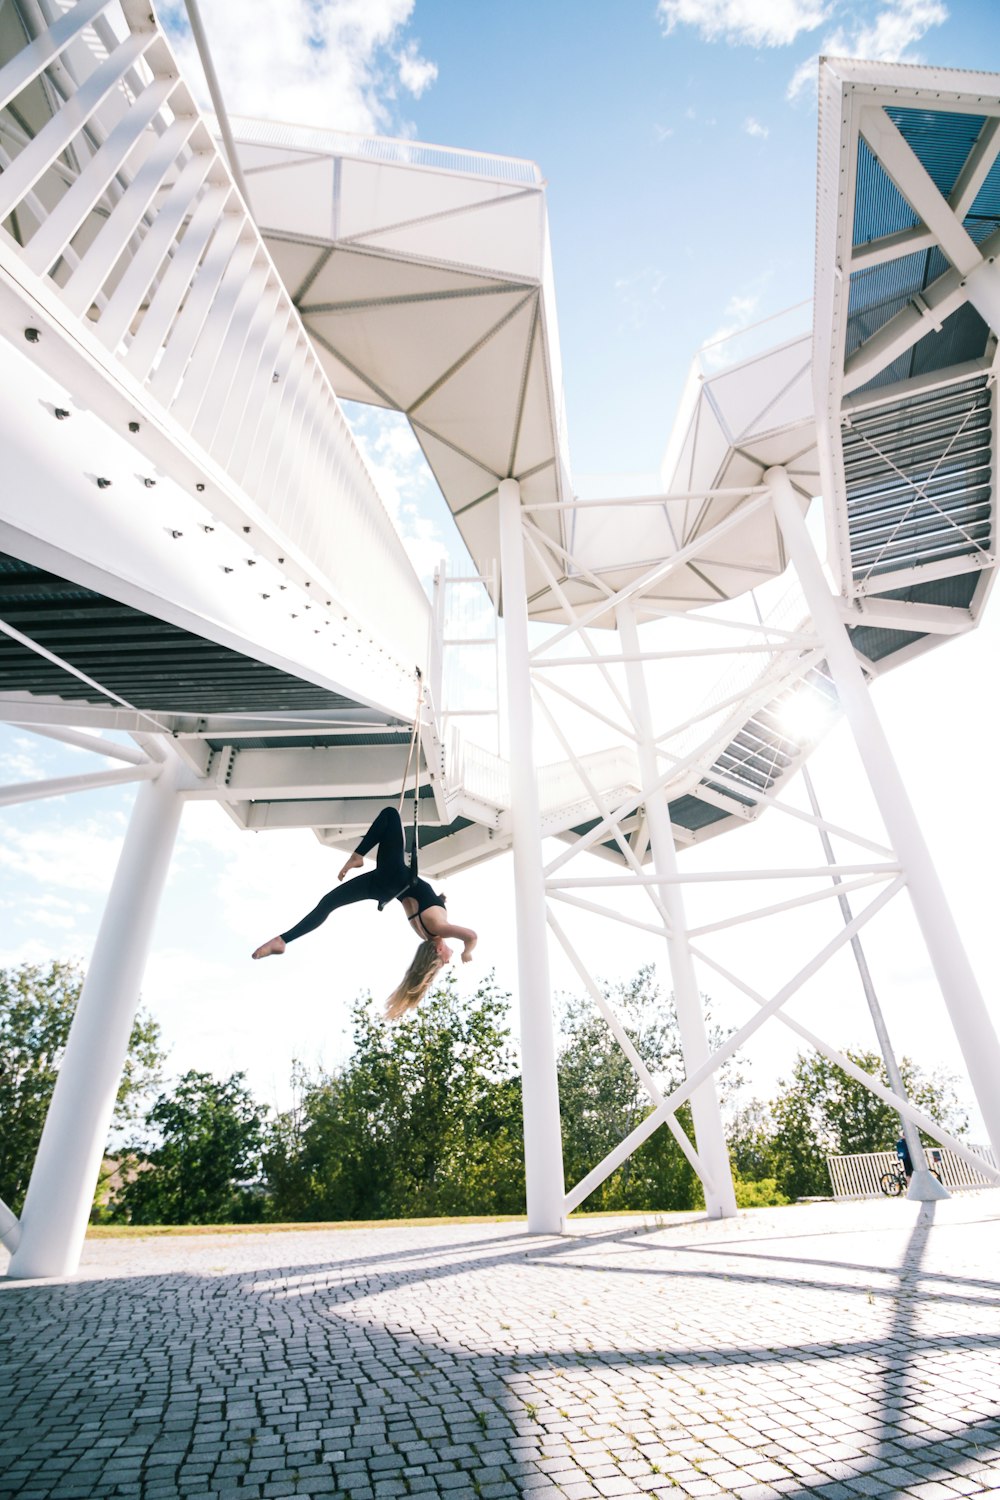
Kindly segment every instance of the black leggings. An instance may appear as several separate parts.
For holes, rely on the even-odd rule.
[[[337,909],[364,900],[375,900],[384,905],[408,888],[410,881],[410,871],[404,859],[404,840],[401,820],[396,807],[386,807],[381,810],[356,848],[356,852],[363,857],[378,845],[375,870],[359,874],[328,892],[311,912],[289,930],[280,935],[288,943],[317,928]]]

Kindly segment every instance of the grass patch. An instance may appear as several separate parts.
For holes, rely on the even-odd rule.
[[[524,1215],[490,1215],[486,1216],[462,1216],[438,1218],[377,1219],[340,1221],[266,1222],[244,1224],[180,1225],[89,1225],[87,1239],[139,1238],[186,1235],[235,1235],[384,1228],[423,1227],[484,1223],[526,1222]]]
[[[147,1225],[89,1225],[87,1233],[88,1240],[109,1239],[140,1239],[153,1237],[235,1235],[416,1227],[445,1227],[451,1225],[478,1224],[526,1223],[526,1215],[471,1215],[447,1217],[420,1217],[396,1219],[365,1219],[342,1221],[313,1221],[278,1223],[264,1222],[243,1224]],[[636,1210],[575,1212],[568,1217],[573,1222],[590,1219],[653,1217],[667,1219],[680,1216],[688,1217],[699,1215],[697,1210],[656,1213]]]

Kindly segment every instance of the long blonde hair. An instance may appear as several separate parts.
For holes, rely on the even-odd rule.
[[[435,940],[427,939],[420,943],[400,984],[387,1000],[384,1013],[387,1019],[398,1020],[421,1002],[435,975],[444,964],[438,952]]]

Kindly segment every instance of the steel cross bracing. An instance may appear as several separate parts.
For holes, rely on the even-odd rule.
[[[996,252],[1000,247],[1000,136],[996,81],[991,75],[829,60],[822,65],[820,91],[820,179],[838,177],[845,190],[822,198],[818,225],[815,388],[826,492],[840,498],[828,508],[831,554],[846,599],[861,601],[887,596],[979,613],[996,565],[993,476],[996,446],[995,368],[1000,305]]]
[[[242,828],[315,827],[329,843],[352,842],[375,801],[395,794],[413,710],[414,665],[427,668],[418,708],[431,869],[460,868],[512,846],[517,872],[529,1223],[549,1230],[664,1121],[702,1178],[710,1213],[735,1211],[713,1080],[722,1061],[773,1015],[856,1075],[858,1070],[784,1007],[901,889],[908,889],[995,1145],[997,1044],[865,689],[877,672],[976,624],[994,573],[997,283],[991,255],[1000,229],[997,80],[864,64],[823,64],[815,326],[727,364],[717,350],[692,374],[654,495],[580,501],[570,485],[542,180],[533,163],[240,121],[241,190],[200,117],[149,5],[126,0],[9,0],[0,12],[0,351],[12,403],[5,426],[6,486],[0,525],[0,658],[14,673],[0,715],[118,762],[80,777],[0,789],[4,802],[138,780],[137,802],[21,1226],[0,1219],[19,1274],[54,1274],[74,1267],[103,1136],[95,1079],[109,1098],[182,802],[215,799]],[[455,644],[441,602],[429,607],[346,427],[329,381],[342,393],[406,412],[474,557],[474,577],[505,615],[510,761],[458,734],[447,695],[447,654],[493,640],[492,623]],[[652,1106],[644,1124],[567,1194],[562,1175],[547,966],[552,931],[630,1058]],[[568,929],[572,909],[664,936],[681,1024],[687,1079],[668,1094],[638,1055]],[[796,805],[786,786],[836,713],[846,713],[889,833],[869,838]],[[715,936],[868,893],[867,904],[768,991],[713,950]],[[676,850],[755,822],[763,814],[851,846],[841,863],[680,869]],[[721,1050],[709,1051],[694,968],[697,961],[755,1008]],[[696,891],[764,880],[796,882],[788,898],[692,922]],[[830,595],[800,513],[822,490],[841,591]],[[703,698],[682,708],[661,674],[724,669]],[[724,603],[770,592],[792,557],[799,583],[759,616]],[[532,718],[542,722],[565,758],[537,768],[532,754]],[[606,875],[576,874],[572,862],[589,849],[617,867]],[[684,1138],[675,1111],[690,1098],[697,1141]],[[528,621],[556,624],[533,646]],[[543,833],[568,847],[543,859]],[[910,1122],[920,1113],[881,1089]]]
[[[714,642],[737,622],[713,619],[711,609],[683,616],[685,643],[672,650],[642,648],[639,630],[622,611],[643,617],[642,589],[633,589],[619,602],[619,637],[610,650],[597,644],[588,628],[589,613],[564,602],[565,627],[534,650],[531,669],[535,704],[542,721],[563,747],[591,802],[566,851],[545,864],[547,924],[625,1052],[650,1100],[650,1113],[634,1131],[564,1195],[562,1212],[572,1211],[663,1123],[668,1125],[704,1184],[709,1211],[721,1212],[720,1176],[729,1174],[724,1156],[708,1160],[682,1132],[676,1108],[706,1090],[718,1068],[772,1016],[898,1109],[907,1124],[918,1125],[952,1148],[957,1142],[896,1092],[877,1083],[813,1028],[786,1014],[786,1004],[907,886],[907,874],[892,846],[793,805],[779,791],[840,711],[838,694],[803,596],[796,588],[778,607],[784,627],[774,628],[768,617],[743,625],[739,639],[727,645],[694,643],[693,630]],[[609,922],[661,934],[668,944],[682,942],[688,953],[757,1009],[714,1053],[685,1048],[687,1079],[667,1097],[647,1069],[595,977],[592,963],[555,914],[554,903],[575,907]],[[642,865],[649,841],[648,826],[655,803],[679,809],[692,794],[742,820],[754,821],[764,809],[852,846],[857,854],[840,863],[680,872],[676,866],[651,873]],[[865,903],[770,996],[713,953],[705,938],[836,898],[838,903],[866,891]],[[594,785],[556,711],[560,700],[603,726],[611,722],[607,702],[622,707],[624,695],[615,673],[633,674],[633,703],[624,730],[647,755],[648,774],[626,792],[610,797]],[[742,690],[730,693],[725,678],[705,710],[674,728],[654,727],[643,707],[642,679],[667,659],[696,659],[708,653],[733,656]],[[679,893],[702,885],[733,892],[733,909],[728,916],[688,926]],[[558,569],[575,563],[563,548],[544,545],[526,515],[523,538],[558,595]],[[745,910],[737,893],[758,881],[793,881],[796,895]],[[624,873],[576,875],[570,872],[580,853],[597,850],[621,866]],[[823,711],[811,724],[794,729],[797,708],[816,695]],[[579,675],[582,668],[590,679],[588,692],[566,692],[556,676]],[[699,1141],[710,1123],[715,1100],[703,1094]],[[676,847],[690,834],[677,822],[669,832]],[[665,748],[678,739],[693,747],[685,757]],[[959,1143],[962,1157],[975,1167],[980,1158]],[[620,903],[623,892],[635,898],[626,911]],[[565,655],[578,640],[584,655]],[[670,954],[676,989],[677,958]]]

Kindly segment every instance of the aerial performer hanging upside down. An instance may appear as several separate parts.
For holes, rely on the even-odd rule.
[[[477,933],[449,921],[443,894],[439,894],[406,863],[402,823],[396,807],[386,807],[381,810],[337,876],[341,882],[350,871],[363,867],[364,857],[377,847],[375,868],[329,891],[312,911],[291,928],[258,947],[251,956],[255,959],[284,953],[288,943],[317,928],[337,909],[364,900],[377,900],[380,910],[394,899],[400,900],[410,925],[422,939],[403,979],[386,1004],[386,1015],[394,1020],[419,1004],[436,974],[454,956],[445,939],[450,937],[463,942],[462,961],[469,962],[477,941]]]

